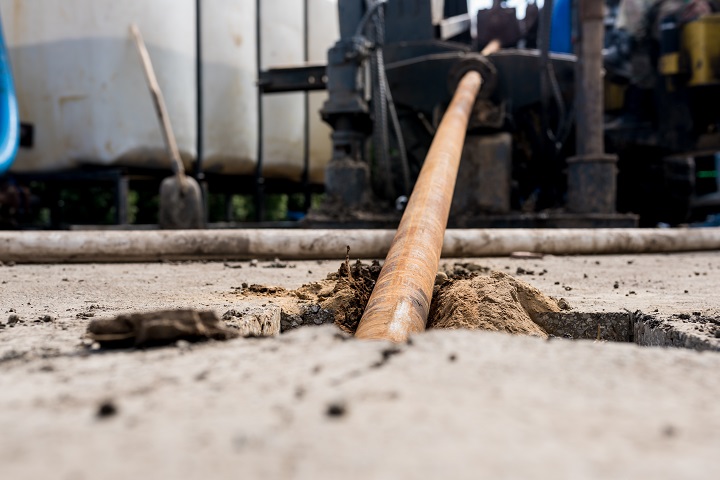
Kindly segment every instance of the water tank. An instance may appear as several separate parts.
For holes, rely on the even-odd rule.
[[[196,155],[195,22],[195,0],[64,0],[58,3],[44,0],[0,0],[7,43],[15,77],[21,120],[34,126],[34,144],[21,150],[13,168],[17,172],[39,172],[73,168],[85,164],[108,166],[114,165],[169,168],[162,139],[135,47],[127,31],[130,24],[136,21],[144,35],[163,91],[182,155],[188,167]],[[256,12],[254,0],[215,0],[202,3],[205,149],[203,163],[206,170],[224,174],[253,174],[257,163],[256,150],[258,131],[256,81]],[[303,169],[304,103],[302,94],[286,94],[264,98],[264,175],[299,181]],[[261,34],[262,68],[303,64],[303,2],[298,0],[263,0]],[[326,52],[338,37],[337,0],[309,0],[309,59],[313,62],[325,62]],[[326,94],[311,93],[310,131],[311,179],[320,181],[331,150],[329,129],[322,123],[317,112]]]

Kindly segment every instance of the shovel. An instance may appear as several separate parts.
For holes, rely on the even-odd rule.
[[[159,223],[161,229],[195,229],[204,227],[204,212],[202,196],[200,187],[195,179],[186,175],[169,118],[164,98],[156,77],[149,54],[141,34],[137,26],[133,24],[130,28],[131,33],[134,38],[143,66],[146,78],[152,97],[155,109],[162,131],[174,175],[163,180],[160,187],[159,212]]]

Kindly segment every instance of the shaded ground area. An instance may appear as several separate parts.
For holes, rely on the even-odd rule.
[[[187,308],[216,311],[217,317],[248,302],[243,291],[253,284],[278,286],[290,290],[339,270],[336,262],[260,262],[123,265],[0,266],[0,432],[0,462],[3,478],[126,478],[130,476],[165,478],[205,478],[213,476],[320,478],[412,478],[445,476],[455,478],[713,478],[720,474],[717,453],[720,449],[720,354],[711,352],[640,347],[630,344],[540,338],[464,330],[427,332],[406,345],[354,341],[332,326],[300,329],[272,339],[239,339],[135,351],[97,352],[82,346],[82,337],[91,319],[144,310]],[[641,312],[694,329],[712,330],[720,305],[716,292],[720,279],[720,253],[637,257],[547,257],[541,260],[483,259],[448,262],[450,269],[465,262],[512,274],[553,297],[564,297],[574,309],[565,315]],[[257,297],[258,306],[277,305],[275,299]],[[19,318],[13,326],[6,325],[11,314]]]

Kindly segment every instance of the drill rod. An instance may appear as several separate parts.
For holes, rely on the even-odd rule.
[[[434,284],[439,265],[444,236],[469,119],[483,81],[479,72],[469,71],[461,80],[437,131],[375,286],[356,332],[356,337],[364,339],[381,339],[396,342],[405,342],[410,334],[424,331],[428,317]]]

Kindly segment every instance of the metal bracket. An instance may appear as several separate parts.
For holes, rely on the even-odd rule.
[[[326,65],[310,65],[306,66],[296,67],[275,68],[260,72],[258,83],[258,87],[261,93],[266,94],[293,92],[326,90],[328,81],[326,73],[327,69]]]

